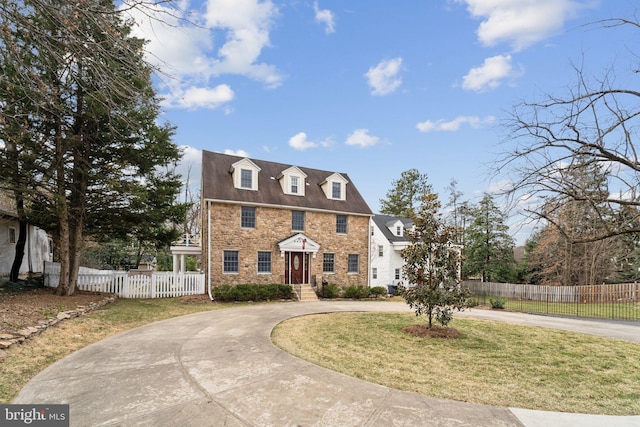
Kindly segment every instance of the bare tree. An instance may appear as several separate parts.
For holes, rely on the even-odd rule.
[[[506,123],[509,147],[497,162],[495,169],[496,174],[509,173],[513,183],[506,191],[515,205],[527,199],[529,205],[522,209],[533,218],[543,219],[555,225],[565,237],[575,242],[597,241],[617,235],[640,232],[640,228],[635,225],[640,217],[640,161],[636,147],[640,122],[640,92],[632,88],[618,85],[617,74],[621,74],[626,70],[611,67],[602,78],[592,79],[588,77],[583,66],[575,66],[576,82],[563,96],[544,95],[543,100],[535,102],[524,101],[516,106]],[[597,233],[585,235],[572,233],[555,220],[559,211],[567,201],[585,202],[600,219],[601,226]],[[588,182],[572,180],[573,173],[579,168],[586,172],[591,168],[597,168],[604,173],[610,192],[593,192]],[[638,20],[611,19],[599,22],[600,26],[611,29],[620,26],[640,27]],[[632,213],[632,220],[624,222],[610,220],[612,212],[617,212],[623,208]],[[630,79],[638,78],[637,56],[631,55],[632,65],[625,71],[632,71]]]

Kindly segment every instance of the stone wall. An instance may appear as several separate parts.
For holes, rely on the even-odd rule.
[[[264,284],[285,282],[285,258],[280,255],[278,243],[298,233],[291,229],[291,210],[268,207],[256,207],[256,229],[240,228],[241,205],[230,204],[211,203],[211,247],[207,248],[207,229],[203,234],[203,255],[211,254],[211,268],[209,272],[212,285],[252,283]],[[303,234],[321,246],[315,258],[310,256],[310,277],[315,276],[318,283],[324,280],[342,285],[368,285],[368,256],[369,216],[348,216],[347,234],[336,234],[336,213],[305,211],[305,228]],[[238,250],[240,259],[239,274],[223,274],[223,250]],[[272,274],[257,273],[257,251],[270,251],[272,255]],[[322,272],[323,253],[335,253],[335,273],[329,274]],[[347,260],[349,254],[359,254],[359,270],[357,274],[347,272]],[[206,228],[208,218],[205,205],[203,228]],[[206,258],[203,266],[208,267]]]

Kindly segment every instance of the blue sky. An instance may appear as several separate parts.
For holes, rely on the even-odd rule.
[[[164,97],[162,119],[178,127],[174,141],[185,149],[184,164],[192,166],[192,183],[199,178],[201,150],[216,151],[348,174],[375,213],[380,201],[403,171],[414,168],[425,174],[444,203],[448,196],[445,189],[453,177],[466,198],[475,203],[485,191],[495,192],[509,177],[489,178],[490,167],[504,147],[505,134],[501,122],[517,102],[538,99],[542,93],[562,94],[577,78],[572,65],[580,64],[589,75],[599,76],[612,65],[626,66],[630,50],[637,41],[629,28],[605,29],[584,24],[611,17],[631,17],[639,2],[628,0],[403,0],[399,1],[281,0],[206,0],[177,2],[179,9],[159,16],[166,24],[138,15],[137,35],[149,39],[148,58],[166,73],[156,80],[158,93]],[[512,228],[517,243],[524,242],[529,230]]]

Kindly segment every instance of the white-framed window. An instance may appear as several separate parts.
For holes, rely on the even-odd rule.
[[[223,273],[230,274],[239,272],[239,251],[235,250],[224,250],[223,253]]]
[[[241,209],[241,228],[256,228],[256,207],[242,206]]]
[[[298,194],[299,192],[299,184],[300,180],[299,177],[295,176],[291,176],[290,179],[290,192],[293,194]]]
[[[323,256],[323,273],[334,273],[335,271],[335,254],[333,253],[324,253]]]
[[[9,227],[8,230],[8,243],[11,244],[15,244],[17,241],[17,231],[15,227]]]
[[[396,268],[395,271],[395,280],[400,280],[401,270],[400,268]]]
[[[396,226],[396,235],[398,236],[402,236],[402,227],[400,226]]]
[[[359,271],[359,255],[357,254],[349,254],[348,257],[348,273],[353,274],[358,273]]]
[[[257,269],[258,273],[272,273],[272,252],[268,251],[258,251]]]
[[[241,169],[241,177],[240,182],[241,188],[250,189],[254,188],[253,187],[253,171],[248,169]]]
[[[342,184],[339,182],[333,182],[332,185],[332,198],[335,199],[341,200],[342,198]]]
[[[377,273],[377,268],[373,268],[372,271],[372,277],[373,279],[377,279],[378,271]]]
[[[348,219],[346,215],[336,215],[336,233],[341,234],[347,234],[347,230]]]
[[[305,229],[305,212],[303,211],[292,211],[292,230],[297,231],[304,231]]]

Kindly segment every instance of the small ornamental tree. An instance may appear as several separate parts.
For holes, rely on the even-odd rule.
[[[461,289],[458,283],[458,276],[460,261],[460,251],[452,244],[455,234],[455,228],[446,225],[441,213],[437,194],[425,192],[421,200],[421,206],[417,214],[412,215],[414,228],[406,232],[411,244],[400,253],[406,264],[403,269],[404,277],[411,285],[402,288],[401,292],[407,303],[415,312],[417,316],[424,314],[428,317],[428,327],[431,328],[434,317],[442,326],[446,326],[451,321],[453,310],[463,311],[467,306],[468,291]]]

